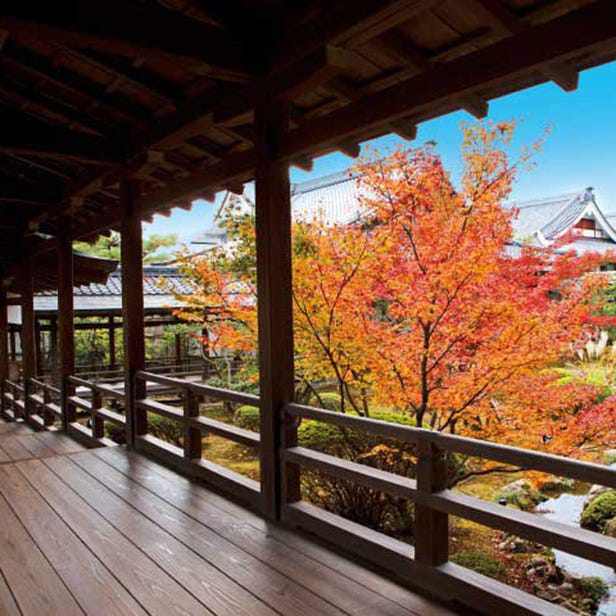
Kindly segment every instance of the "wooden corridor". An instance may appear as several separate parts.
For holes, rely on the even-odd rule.
[[[149,460],[122,447],[86,450],[61,433],[36,433],[20,422],[0,425],[0,613],[9,615],[134,614],[212,614],[232,616],[298,615],[433,616],[451,614],[446,609],[326,549],[299,534],[267,523],[259,516]]]

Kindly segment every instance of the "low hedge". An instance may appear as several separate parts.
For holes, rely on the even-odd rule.
[[[234,421],[236,425],[244,429],[259,432],[260,430],[260,411],[258,407],[246,405],[238,408],[235,412],[234,417]]]
[[[182,423],[173,419],[153,413],[148,413],[147,417],[148,431],[149,434],[174,445],[182,448],[184,435]]]

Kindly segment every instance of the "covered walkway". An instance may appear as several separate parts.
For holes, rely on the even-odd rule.
[[[121,447],[87,450],[62,433],[37,433],[22,423],[1,423],[0,434],[0,614],[106,614],[201,614],[261,616],[278,614],[444,616],[452,612],[355,563],[334,554],[297,533],[267,524],[261,517],[143,457]]]

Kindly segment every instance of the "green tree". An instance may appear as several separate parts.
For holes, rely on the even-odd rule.
[[[120,259],[121,243],[121,235],[114,231],[108,236],[99,236],[95,243],[79,242],[75,243],[75,250],[89,255],[118,260]],[[177,234],[162,235],[158,234],[153,234],[143,239],[143,261],[147,263],[166,261],[172,259],[172,254],[165,252],[157,252],[162,248],[172,248],[177,242]]]

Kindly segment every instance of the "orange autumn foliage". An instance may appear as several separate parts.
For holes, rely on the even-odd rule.
[[[602,259],[597,255],[578,256],[564,250],[568,237],[548,248],[523,246],[520,258],[509,257],[504,247],[513,240],[512,221],[518,212],[503,207],[520,170],[530,162],[534,147],[512,162],[508,154],[515,123],[465,126],[460,180],[455,184],[433,148],[401,149],[385,157],[374,155],[359,166],[365,218],[355,225],[331,225],[319,219],[294,223],[294,325],[297,376],[306,389],[330,380],[343,399],[343,409],[367,415],[375,404],[411,415],[419,426],[569,454],[577,448],[613,442],[616,406],[610,399],[601,402],[601,390],[583,383],[558,384],[553,367],[567,358],[595,331],[601,291],[607,284],[606,276],[594,272]],[[219,253],[203,257],[197,266],[185,266],[204,291],[187,300],[195,310],[183,311],[207,320],[210,336],[218,347],[247,355],[256,350],[256,316],[254,268],[254,232],[251,214],[243,212],[233,255]]]

